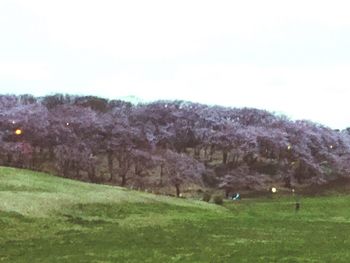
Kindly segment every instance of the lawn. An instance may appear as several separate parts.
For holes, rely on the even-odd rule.
[[[223,206],[219,206],[199,201],[160,196],[115,187],[90,184],[64,179],[37,172],[0,167],[0,262],[350,262],[350,211],[348,207],[350,197],[344,194],[318,197],[301,197],[301,208],[299,212],[294,212],[294,198],[290,196],[276,196],[269,198],[243,199],[237,202],[226,201]]]

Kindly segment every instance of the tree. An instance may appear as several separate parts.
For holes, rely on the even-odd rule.
[[[79,143],[74,145],[61,145],[57,147],[55,151],[56,159],[56,164],[58,169],[63,176],[67,177],[71,177],[77,179],[81,179],[81,172],[86,173],[90,181],[95,183],[100,181],[96,174],[97,161],[91,150],[85,143]]]
[[[202,174],[204,173],[205,169],[204,165],[196,160],[187,155],[183,153],[181,154],[174,152],[170,150],[166,150],[162,156],[166,160],[165,165],[165,170],[167,171],[168,177],[167,179],[169,183],[175,187],[176,192],[176,196],[180,195],[181,190],[180,188],[182,184],[191,182],[199,184],[202,184]]]
[[[145,187],[151,180],[148,175],[160,167],[160,184],[171,184],[179,195],[181,185],[191,181],[201,184],[203,175],[208,186],[216,187],[216,177],[223,178],[227,175],[234,176],[241,174],[244,183],[248,177],[255,184],[253,177],[282,181],[288,188],[295,184],[327,183],[338,178],[348,176],[350,169],[350,136],[348,130],[336,131],[318,124],[307,121],[292,121],[285,117],[264,111],[248,108],[239,109],[216,106],[210,107],[205,105],[181,101],[162,101],[134,106],[130,103],[116,100],[108,100],[91,96],[80,97],[60,94],[38,98],[28,95],[15,96],[9,95],[0,95],[0,164],[40,170],[47,169],[56,165],[58,173],[66,176],[97,181],[105,180],[125,186],[129,184]]]
[[[224,189],[226,197],[235,192],[242,190],[261,190],[264,184],[267,180],[267,178],[263,176],[256,173],[250,171],[249,167],[245,165],[238,167],[231,171],[231,173],[224,176],[220,178],[219,188]]]

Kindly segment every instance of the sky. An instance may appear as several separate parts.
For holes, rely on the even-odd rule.
[[[60,93],[84,95],[95,95],[111,99],[125,97],[133,95],[145,101],[164,99],[174,99],[236,107],[252,107],[281,113],[293,119],[307,119],[335,129],[350,127],[349,103],[350,93],[350,2],[338,0],[296,0],[292,1],[270,0],[225,1],[221,0],[146,0],[59,0],[0,0],[0,94],[32,94],[38,96]]]

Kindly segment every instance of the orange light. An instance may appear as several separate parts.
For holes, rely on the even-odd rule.
[[[21,135],[22,134],[22,130],[20,129],[16,129],[15,134],[17,135]]]

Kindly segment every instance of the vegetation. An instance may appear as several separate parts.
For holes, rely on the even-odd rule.
[[[222,205],[223,203],[223,197],[220,195],[214,195],[213,198],[213,202],[218,205]]]
[[[204,192],[202,200],[206,202],[209,202],[211,198],[211,194],[207,192]]]
[[[116,187],[88,184],[29,171],[6,168],[0,168],[0,262],[349,262],[350,211],[345,208],[350,201],[350,197],[346,195],[300,198],[301,209],[296,213],[294,207],[295,199],[291,196],[278,196],[274,198],[246,199],[237,202],[225,201],[223,206],[217,206],[209,203],[154,195]]]
[[[286,187],[312,186],[326,184],[349,176],[350,164],[350,138],[348,130],[337,131],[306,121],[291,121],[284,117],[275,115],[266,111],[246,108],[240,109],[204,105],[180,101],[160,101],[148,104],[133,105],[122,101],[110,100],[89,96],[82,97],[58,94],[41,98],[36,98],[29,95],[16,96],[0,95],[0,165],[24,168],[54,173],[61,176],[91,182],[117,185],[146,190],[162,192],[179,196],[190,185],[195,185],[200,188],[223,189],[228,195],[238,191],[262,191],[273,184]]]

